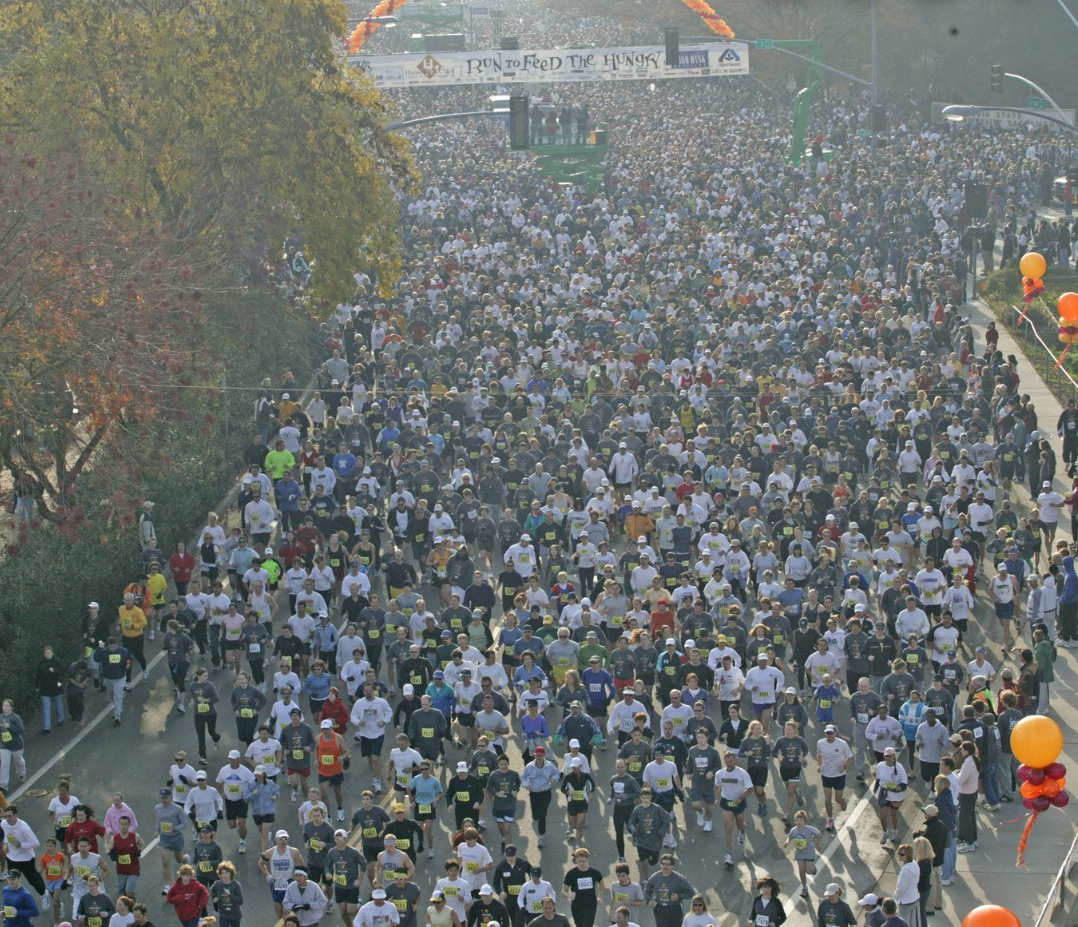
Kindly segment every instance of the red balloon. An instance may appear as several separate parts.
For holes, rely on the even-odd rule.
[[[1058,762],[1054,762],[1045,767],[1045,773],[1048,778],[1057,780],[1066,776],[1066,766],[1063,764]]]
[[[962,922],[962,927],[1021,927],[1021,923],[1015,914],[1008,909],[995,905],[983,905],[971,911]]]
[[[1069,792],[1062,791],[1051,799],[1051,804],[1056,807],[1063,808],[1069,804],[1070,800]]]
[[[1030,798],[1022,798],[1022,803],[1024,807],[1028,810],[1033,810],[1034,806],[1034,799]]]
[[[1020,764],[1015,773],[1016,778],[1020,783],[1025,782],[1028,780],[1031,768],[1024,764]]]
[[[1040,785],[1045,781],[1046,777],[1045,770],[1041,768],[1031,768],[1026,780],[1033,785]]]
[[[1039,796],[1033,800],[1034,804],[1034,811],[1040,813],[1046,811],[1051,805],[1051,799],[1043,796]]]

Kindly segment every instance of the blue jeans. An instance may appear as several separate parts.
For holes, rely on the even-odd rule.
[[[55,703],[56,713],[56,720],[57,726],[63,725],[65,718],[64,714],[63,701],[60,695],[54,696],[41,696],[40,699],[42,708],[43,720],[43,729],[47,731],[51,730],[51,708],[53,703]]]
[[[954,878],[957,860],[957,846],[955,834],[951,832],[948,836],[947,844],[944,851],[941,875],[942,880],[950,880]]]
[[[982,776],[985,798],[988,804],[997,806],[1000,802],[1000,792],[999,785],[1000,765],[998,761],[986,762],[982,772]]]

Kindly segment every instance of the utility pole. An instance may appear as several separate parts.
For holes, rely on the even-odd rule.
[[[221,385],[223,408],[223,419],[224,431],[226,443],[230,440],[229,406],[229,400],[227,388],[227,368],[222,368]]]
[[[878,77],[877,54],[877,14],[878,0],[871,0],[871,109],[870,113],[871,151],[875,157],[877,145],[875,121],[878,102]]]

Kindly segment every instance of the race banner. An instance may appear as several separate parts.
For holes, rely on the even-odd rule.
[[[666,66],[664,46],[646,46],[588,49],[506,50],[395,55],[349,56],[349,62],[371,73],[378,89],[409,87],[454,86],[477,84],[505,84],[642,80],[738,75],[749,74],[749,49],[744,42],[681,46],[678,66]]]

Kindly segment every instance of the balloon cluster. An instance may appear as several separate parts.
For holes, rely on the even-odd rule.
[[[1037,252],[1027,252],[1020,260],[1020,269],[1023,276],[1024,300],[1027,305],[1031,303],[1034,298],[1043,294],[1044,288],[1042,277],[1046,270],[1047,266],[1045,258]]]
[[[1020,765],[1016,772],[1016,777],[1022,784],[1020,790],[1023,797],[1023,804],[1027,809],[1043,812],[1052,806],[1059,807],[1066,807],[1070,800],[1069,794],[1062,790],[1066,784],[1066,767],[1058,762],[1054,762],[1043,768],[1030,767],[1024,764]]]
[[[1023,865],[1027,843],[1038,815],[1053,807],[1064,808],[1069,804],[1070,796],[1064,789],[1066,782],[1066,767],[1057,760],[1063,746],[1063,734],[1058,724],[1047,716],[1031,715],[1020,720],[1011,731],[1011,751],[1021,764],[1016,771],[1024,806],[1033,812],[1024,829],[1018,848],[1018,865]]]

